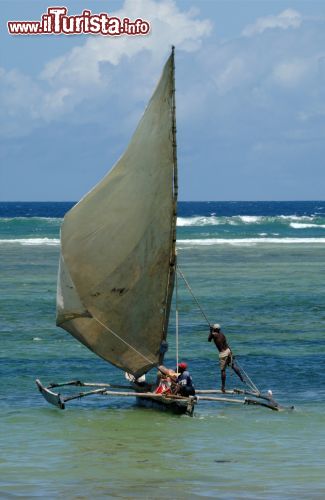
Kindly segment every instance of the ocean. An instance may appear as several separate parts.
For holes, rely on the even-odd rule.
[[[74,401],[63,412],[47,404],[35,387],[36,377],[46,384],[54,381],[79,380],[97,382],[123,383],[123,373],[96,356],[55,325],[56,280],[60,245],[59,232],[63,215],[74,203],[0,203],[0,281],[1,381],[0,498],[175,498],[262,499],[325,498],[325,334],[325,201],[303,202],[179,202],[177,241],[179,265],[210,322],[220,323],[240,364],[262,391],[273,390],[274,398],[284,405],[295,405],[295,411],[274,412],[261,407],[199,402],[193,418],[137,407],[132,399],[95,397]],[[220,375],[215,347],[207,342],[208,325],[183,283],[179,278],[180,356],[188,364],[197,388],[220,388]],[[171,367],[175,365],[175,308],[173,304],[169,330],[169,350],[164,364]],[[227,388],[242,387],[235,375],[227,372]]]

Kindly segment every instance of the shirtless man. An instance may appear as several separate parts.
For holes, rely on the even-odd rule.
[[[242,382],[245,382],[239,369],[234,362],[232,352],[227,342],[225,335],[221,332],[221,328],[219,324],[214,324],[210,329],[210,333],[208,339],[209,343],[213,340],[219,352],[219,356],[221,375],[221,383],[222,381],[221,391],[225,394],[226,372],[226,367],[230,365]]]

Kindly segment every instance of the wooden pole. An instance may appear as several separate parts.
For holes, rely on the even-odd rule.
[[[90,395],[103,394],[104,394],[105,390],[106,389],[97,389],[97,390],[85,392],[81,392],[78,394],[62,398],[62,399],[64,403],[75,399],[79,399]]]
[[[198,402],[201,401],[211,401],[218,402],[237,403],[246,404],[257,405],[265,407],[275,411],[279,411],[281,408],[278,406],[271,404],[264,403],[256,400],[246,399],[248,398],[242,399],[244,400],[226,398],[210,397],[203,396],[198,398]]]
[[[178,183],[177,151],[176,134],[176,110],[175,87],[175,47],[172,45],[171,60],[171,86],[172,84],[171,93],[171,104],[172,134],[173,168],[173,183],[172,187],[173,205],[173,212],[171,230],[171,241],[168,279],[166,300],[165,317],[163,331],[163,340],[166,341],[171,303],[173,293],[175,276],[177,259],[176,252],[176,237],[177,215]],[[163,364],[164,356],[164,352],[159,355],[159,364]]]
[[[103,388],[107,387],[121,389],[132,389],[132,386],[128,385],[123,385],[104,383],[91,383],[83,382],[76,380],[78,381],[71,381],[63,383],[53,383],[48,385],[47,388],[51,389],[54,388],[68,386],[89,387],[103,387]]]
[[[176,308],[175,306],[176,312],[176,319],[175,317],[176,325],[176,371],[178,377],[179,373],[179,371],[178,373],[179,367],[178,368],[179,360],[179,322],[178,301],[178,275],[176,270],[175,277],[175,296]],[[176,254],[176,259],[177,257],[177,250],[175,250]]]
[[[205,396],[200,396],[198,399],[198,401],[209,401],[222,402],[239,403],[244,404],[245,402],[245,400],[236,399],[228,398],[211,397]]]
[[[162,397],[167,399],[171,399],[188,401],[191,398],[170,394],[159,394],[148,392],[126,392],[108,391],[104,391],[103,394],[106,395],[124,396],[127,397],[143,397],[156,398],[158,399]]]
[[[212,389],[208,390],[195,390],[196,394],[235,394],[235,391],[233,390],[226,390],[225,393],[220,390],[215,389]]]
[[[158,399],[161,398],[184,401],[190,401],[191,398],[170,394],[159,394],[148,392],[142,392],[144,393],[136,392],[125,392],[111,391],[104,389],[99,389],[92,391],[84,392],[63,398],[64,403],[65,402],[85,397],[90,395],[94,395],[99,394],[107,396],[135,397],[150,398],[154,398]]]

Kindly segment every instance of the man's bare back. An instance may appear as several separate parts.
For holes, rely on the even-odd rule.
[[[222,352],[229,348],[225,335],[220,331],[215,331],[211,330],[209,335],[208,340],[210,343],[212,339],[213,340],[219,352]]]

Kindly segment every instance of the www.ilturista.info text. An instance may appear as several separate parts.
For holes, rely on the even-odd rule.
[[[110,36],[133,35],[147,35],[150,31],[150,24],[149,22],[139,18],[133,21],[128,18],[123,18],[111,17],[106,13],[94,14],[89,10],[83,10],[81,15],[72,16],[68,16],[68,9],[65,7],[48,7],[47,13],[43,14],[40,21],[7,21],[9,35],[48,35],[52,34],[56,35],[61,34],[70,35],[79,34],[89,34]]]

